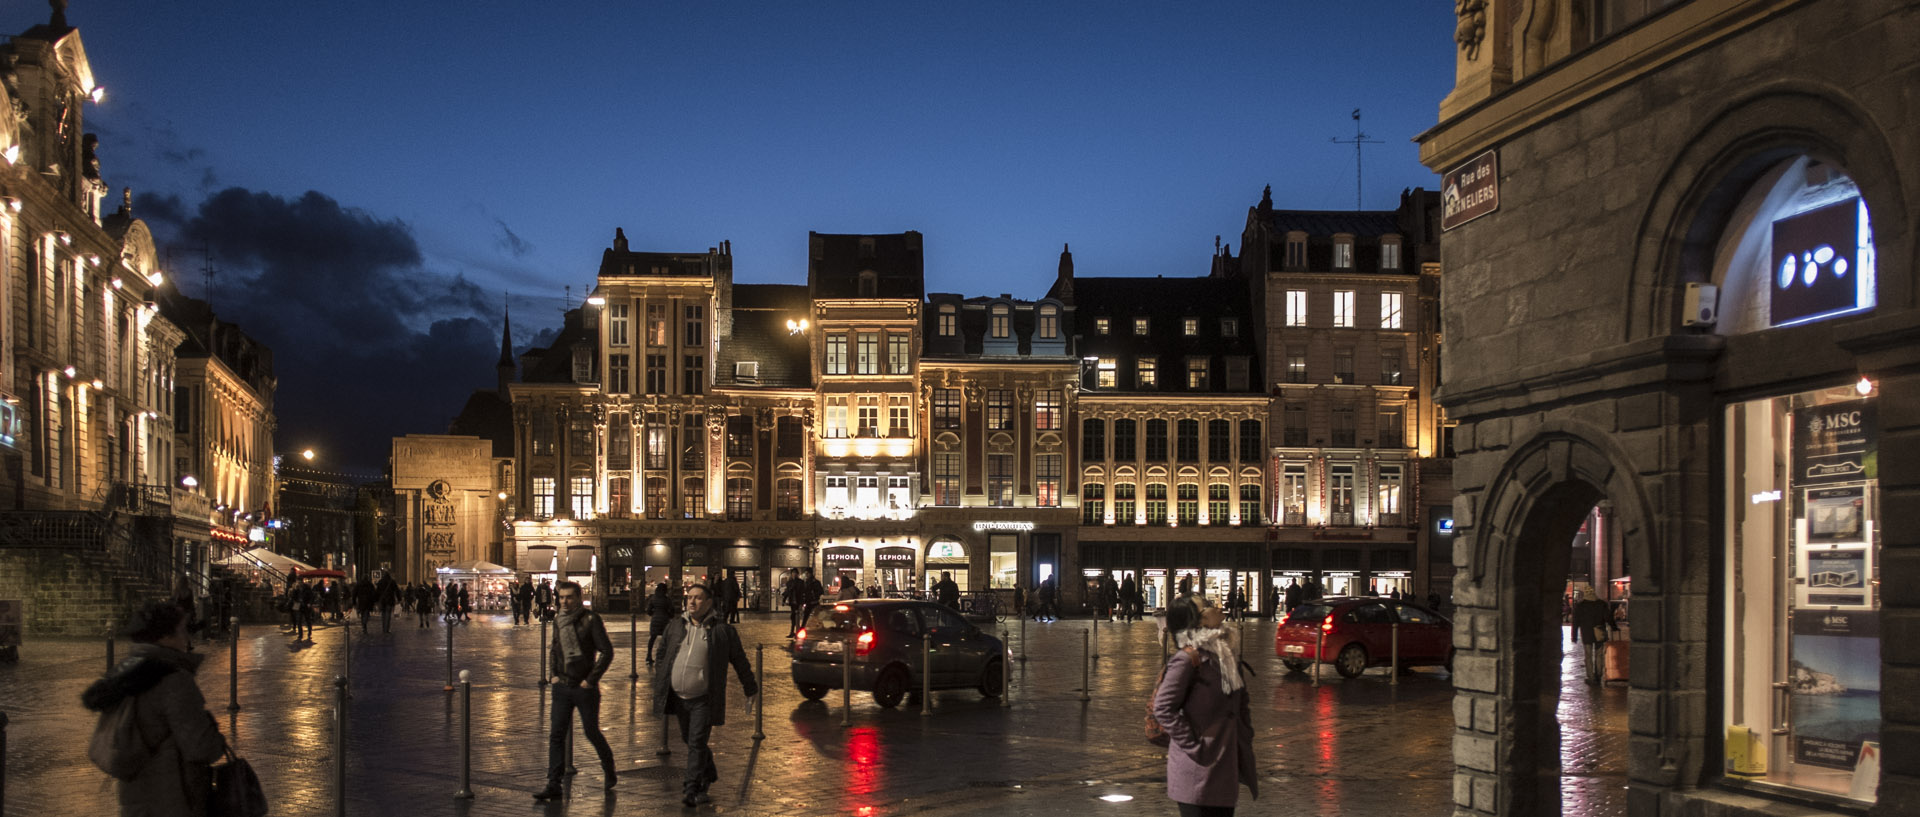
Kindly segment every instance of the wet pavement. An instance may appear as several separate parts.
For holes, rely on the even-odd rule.
[[[1082,697],[1084,619],[1026,626],[1025,663],[1015,662],[1008,707],[972,691],[935,692],[929,716],[911,702],[887,711],[859,692],[845,714],[837,690],[823,702],[805,702],[786,675],[786,618],[749,615],[740,627],[747,645],[765,644],[764,741],[754,741],[755,722],[734,687],[728,721],[712,739],[721,778],[703,812],[731,815],[1139,815],[1172,813],[1164,788],[1164,751],[1145,743],[1141,721],[1161,658],[1152,623],[1101,624],[1086,703]],[[616,790],[606,793],[590,747],[575,740],[579,773],[566,801],[538,805],[529,796],[545,783],[544,690],[538,683],[540,631],[489,615],[453,629],[453,668],[472,671],[472,800],[455,799],[460,782],[459,695],[448,691],[447,629],[437,619],[426,630],[396,616],[392,634],[351,632],[351,699],[348,705],[346,813],[356,815],[608,815],[683,809],[678,802],[683,747],[674,735],[663,758],[661,721],[648,713],[650,678],[629,681],[628,619],[609,617],[617,658],[604,680],[601,722],[620,768]],[[1272,653],[1273,623],[1248,621],[1242,657],[1252,666],[1261,799],[1240,799],[1243,814],[1443,816],[1452,812],[1452,693],[1446,673],[1422,668],[1393,683],[1383,668],[1346,682],[1328,669],[1320,686],[1279,666]],[[334,815],[335,677],[343,671],[343,629],[325,626],[308,645],[264,625],[243,633],[239,645],[239,713],[228,713],[229,653],[224,641],[198,648],[209,655],[197,678],[226,735],[260,774],[278,815]],[[105,667],[102,641],[29,641],[18,664],[0,666],[0,711],[7,713],[5,815],[112,814],[113,792],[84,756],[93,719],[77,705],[78,692]],[[1570,728],[1564,743],[1566,804],[1587,803],[1583,814],[1624,813],[1625,689],[1618,685],[1595,692],[1580,682],[1577,655],[1570,654],[1570,684],[1562,709]],[[1018,621],[1006,621],[1014,652],[1023,651]]]

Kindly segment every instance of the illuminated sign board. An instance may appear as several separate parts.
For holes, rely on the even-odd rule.
[[[1003,521],[978,521],[972,524],[973,530],[977,532],[990,531],[1031,531],[1035,528],[1035,524],[1031,522]]]
[[[1772,222],[1769,321],[1775,327],[1853,312],[1872,305],[1873,248],[1862,202],[1856,197]]]

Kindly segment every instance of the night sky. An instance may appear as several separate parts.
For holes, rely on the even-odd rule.
[[[738,281],[804,283],[806,232],[924,232],[929,290],[1039,297],[1050,282],[1062,243],[1072,243],[1079,275],[1204,275],[1216,234],[1232,246],[1266,183],[1280,208],[1352,209],[1354,165],[1352,109],[1367,132],[1365,207],[1393,208],[1403,187],[1437,185],[1410,139],[1434,122],[1453,70],[1451,3],[1395,1],[1237,3],[821,3],[279,2],[72,0],[67,17],[79,29],[106,100],[87,111],[108,185],[135,190],[135,214],[152,225],[173,283],[274,348],[280,451],[320,450],[314,467],[377,478],[396,434],[442,432],[472,389],[492,386],[503,301],[512,305],[516,347],[545,342],[568,304],[591,286],[601,252],[623,226],[635,250],[699,251],[731,239]],[[47,18],[45,3],[19,0],[0,6],[0,32],[17,33]],[[209,250],[215,272],[210,294],[202,273]]]

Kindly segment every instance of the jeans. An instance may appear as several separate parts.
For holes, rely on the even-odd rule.
[[[1585,642],[1584,648],[1586,663],[1586,676],[1589,684],[1598,684],[1604,676],[1604,669],[1606,645],[1602,643]]]
[[[709,742],[712,727],[710,697],[684,698],[668,693],[668,710],[677,716],[682,737],[687,749],[687,761],[682,785],[683,793],[689,795],[705,791],[710,784],[718,779]]]
[[[553,696],[550,722],[548,783],[555,785],[559,784],[566,770],[569,746],[568,739],[574,712],[578,711],[582,731],[595,750],[607,779],[612,781],[615,771],[611,749],[598,724],[600,691],[593,687],[554,684],[550,686]]]

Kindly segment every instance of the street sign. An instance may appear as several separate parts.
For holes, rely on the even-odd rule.
[[[1442,230],[1446,231],[1498,210],[1498,174],[1497,151],[1489,150],[1448,173],[1442,179]]]

